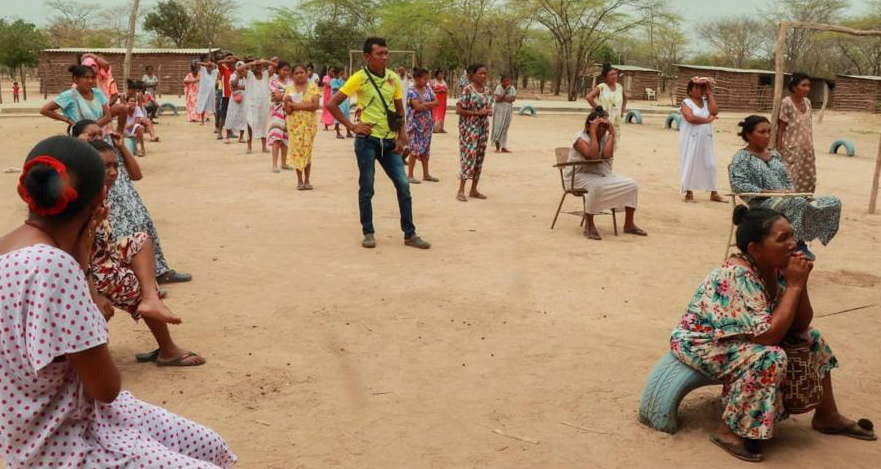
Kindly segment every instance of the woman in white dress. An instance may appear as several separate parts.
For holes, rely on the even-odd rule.
[[[681,193],[685,193],[685,202],[694,202],[693,190],[711,191],[710,200],[716,202],[726,202],[718,193],[716,162],[714,150],[712,122],[717,119],[718,109],[713,90],[713,84],[710,79],[694,77],[687,85],[687,93],[689,97],[682,101],[681,108],[682,121],[679,130],[681,166]]]
[[[621,126],[626,110],[626,105],[627,101],[622,86],[618,85],[619,71],[607,63],[603,65],[600,77],[604,81],[598,85],[587,95],[586,99],[594,110],[598,106],[602,106],[607,112],[614,131],[616,149],[621,136]]]
[[[206,113],[216,114],[215,107],[215,86],[217,79],[218,71],[214,63],[210,62],[197,62],[196,65],[200,66],[198,93],[196,108],[196,112],[200,115],[201,121],[201,125],[205,124]]]
[[[244,132],[247,127],[246,112],[244,97],[247,82],[246,77],[234,72],[233,72],[229,79],[231,93],[223,128],[226,132],[226,138],[225,143],[230,144],[232,134],[238,133],[239,136],[238,143],[245,143],[244,136]],[[236,63],[236,70],[244,66],[244,62],[240,61]]]
[[[246,76],[246,83],[244,95],[245,114],[248,131],[248,153],[252,153],[252,142],[254,138],[261,139],[262,153],[268,153],[267,145],[268,123],[271,105],[268,73],[264,70],[264,66],[270,66],[271,62],[264,60],[255,60],[245,64],[235,71],[238,76]]]
[[[569,152],[568,162],[586,164],[567,167],[564,173],[564,182],[567,188],[574,187],[588,192],[584,196],[586,220],[584,235],[590,239],[597,240],[602,239],[594,223],[594,216],[608,210],[625,211],[624,233],[647,237],[647,233],[636,225],[634,219],[637,205],[638,185],[634,179],[612,173],[612,164],[615,136],[608,115],[599,105],[588,117],[583,130],[577,134]]]

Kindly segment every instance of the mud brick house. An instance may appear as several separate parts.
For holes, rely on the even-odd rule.
[[[640,100],[647,100],[646,88],[650,89],[658,93],[661,83],[661,71],[637,66],[625,65],[612,65],[612,67],[620,71],[619,83],[623,84],[625,94],[627,99]],[[592,84],[591,89],[601,82],[600,74],[602,69],[602,65],[596,65],[590,69],[588,76],[592,77]]]

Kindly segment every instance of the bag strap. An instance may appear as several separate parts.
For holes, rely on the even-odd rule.
[[[387,113],[390,112],[389,108],[385,101],[380,89],[372,78],[371,73],[367,67],[364,67],[364,71],[368,78],[371,83],[376,90],[379,96],[384,108]]]

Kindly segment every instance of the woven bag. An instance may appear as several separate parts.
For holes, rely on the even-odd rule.
[[[791,414],[799,414],[808,412],[817,407],[823,398],[823,389],[820,375],[818,371],[819,367],[815,363],[816,355],[811,353],[811,342],[799,338],[795,339],[787,338],[781,345],[787,356],[787,366],[785,380],[782,388],[784,409]]]

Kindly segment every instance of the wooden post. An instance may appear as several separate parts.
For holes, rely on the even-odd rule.
[[[881,141],[879,141],[879,147],[874,173],[869,204],[869,214],[876,214],[877,201],[879,189],[879,184],[881,181],[879,181],[879,177],[881,177]]]
[[[790,23],[782,22],[778,25],[778,34],[775,51],[775,71],[774,94],[773,106],[771,122],[771,148],[775,148],[777,139],[777,124],[779,116],[782,98],[784,83],[784,70],[783,72],[784,62],[783,49],[785,44],[786,34]]]
[[[824,86],[823,101],[818,120],[818,124],[822,124],[824,113],[827,107],[829,96],[830,88],[828,82],[825,80],[823,80]]]
[[[133,0],[132,9],[129,18],[129,29],[126,41],[126,49],[124,61],[124,68],[123,81],[127,84],[130,77],[131,67],[131,59],[135,33],[138,8],[139,8],[139,0]]]

